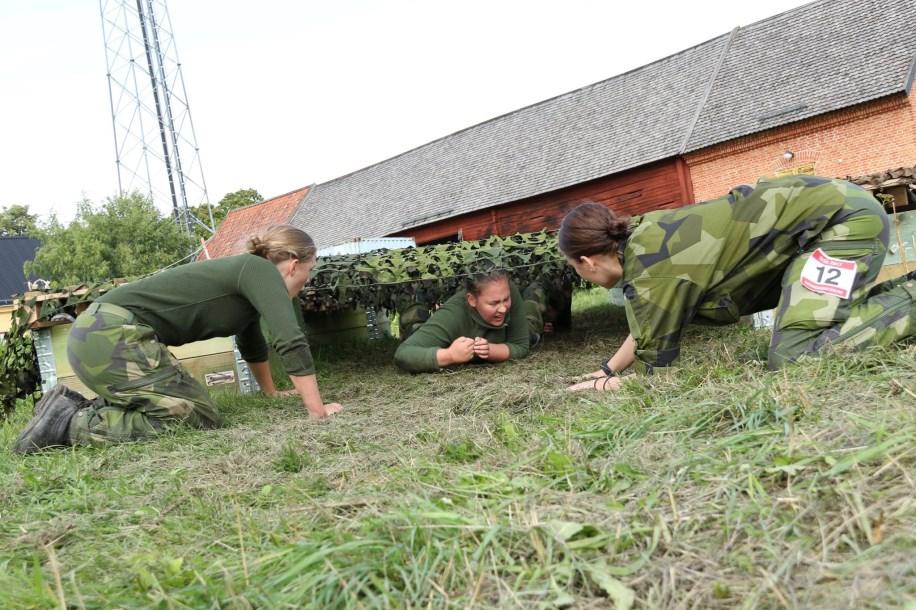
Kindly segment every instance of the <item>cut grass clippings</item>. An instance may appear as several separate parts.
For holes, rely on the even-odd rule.
[[[744,326],[688,329],[677,374],[628,381],[620,392],[569,394],[562,389],[578,375],[596,369],[627,333],[622,313],[607,304],[604,291],[577,294],[574,333],[549,337],[527,360],[416,376],[398,373],[391,364],[394,342],[316,351],[323,394],[346,408],[328,421],[311,422],[297,400],[219,394],[216,398],[229,426],[212,432],[186,430],[146,443],[15,456],[8,451],[31,412],[23,403],[0,428],[0,556],[0,607],[7,608],[830,608],[898,608],[916,605],[916,345],[811,359],[775,373],[746,355],[765,351],[768,336]]]

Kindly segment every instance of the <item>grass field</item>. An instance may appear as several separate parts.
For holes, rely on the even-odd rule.
[[[30,414],[23,404],[0,429],[0,608],[916,608],[916,345],[810,360],[775,374],[747,356],[765,348],[768,336],[744,326],[719,329],[690,327],[678,374],[628,382],[620,393],[569,395],[562,390],[576,375],[594,370],[626,334],[624,319],[599,290],[576,295],[574,333],[552,336],[526,361],[414,377],[394,371],[390,342],[316,353],[324,398],[345,404],[345,412],[327,421],[309,422],[298,400],[220,395],[217,400],[230,425],[215,432],[184,431],[149,443],[54,452],[23,458],[8,451]]]

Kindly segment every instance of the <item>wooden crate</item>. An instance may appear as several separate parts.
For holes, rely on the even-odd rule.
[[[201,341],[170,348],[171,353],[178,359],[183,367],[208,388],[218,387],[239,391],[238,374],[235,364],[234,348],[232,338],[214,338],[205,341]],[[95,396],[78,379],[68,361],[66,351],[66,342],[71,324],[58,324],[43,330],[50,333],[53,359],[57,380],[89,397]]]

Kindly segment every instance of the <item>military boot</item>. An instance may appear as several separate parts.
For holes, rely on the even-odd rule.
[[[41,399],[35,404],[33,411],[33,416],[39,416],[48,405],[62,397],[75,403],[78,405],[84,402],[88,402],[88,399],[78,392],[63,384],[59,383],[46,393],[42,395]]]
[[[68,444],[68,434],[70,421],[79,408],[86,400],[82,395],[68,388],[62,384],[58,384],[41,398],[35,407],[33,418],[18,438],[13,448],[14,453],[32,453],[48,447],[59,446],[64,446]]]

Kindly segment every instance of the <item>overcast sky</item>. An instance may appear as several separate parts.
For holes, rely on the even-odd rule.
[[[800,0],[761,0],[753,2],[643,0],[636,2],[561,0],[362,1],[358,0],[167,0],[211,203],[240,188],[255,188],[266,198],[343,175],[485,120],[638,67],[742,26],[806,3]],[[63,219],[72,219],[76,202],[85,197],[98,202],[118,192],[99,3],[88,0],[10,0],[0,3],[0,207],[21,203],[43,216],[53,210]]]

